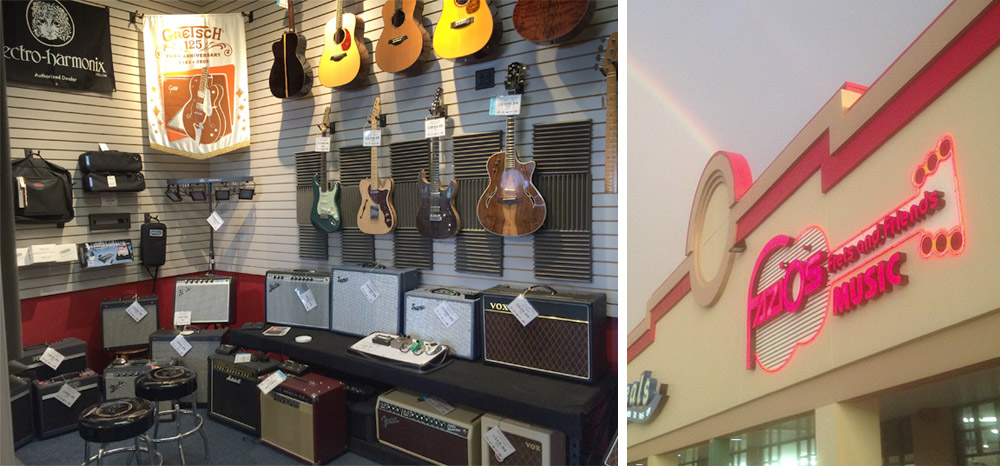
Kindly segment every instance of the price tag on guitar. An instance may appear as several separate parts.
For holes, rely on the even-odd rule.
[[[500,96],[491,98],[489,115],[519,115],[521,104],[521,94],[514,94],[510,95]]]
[[[527,300],[523,294],[519,294],[507,307],[523,326],[526,326],[538,316],[538,312]]]
[[[446,130],[446,118],[436,118],[425,120],[425,138],[440,137],[445,136]]]
[[[317,152],[330,152],[331,138],[327,136],[316,137],[314,151]]]
[[[376,147],[381,146],[381,130],[364,130],[363,135],[363,147]]]

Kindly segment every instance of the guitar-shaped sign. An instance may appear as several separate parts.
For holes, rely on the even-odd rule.
[[[527,40],[538,43],[558,43],[568,41],[581,32],[589,22],[595,12],[596,0],[518,0],[514,8],[512,19],[515,29],[520,36]]]
[[[363,45],[364,21],[355,15],[343,13],[341,0],[337,0],[335,6],[337,13],[336,17],[328,21],[325,27],[324,37],[325,42],[319,66],[319,78],[322,85],[326,87],[339,87],[358,84],[364,81],[368,73],[370,62],[370,58],[367,48]]]
[[[391,200],[394,184],[394,180],[390,178],[385,180],[383,185],[378,174],[378,147],[374,145],[371,149],[371,177],[360,181],[359,186],[361,197],[361,205],[358,213],[357,222],[359,228],[362,232],[373,235],[389,233],[396,228],[396,213]],[[371,130],[375,131],[379,129],[380,99],[376,96],[369,121]]]
[[[506,126],[505,151],[493,154],[487,161],[487,169],[490,179],[488,186],[478,202],[477,215],[480,222],[488,231],[505,236],[519,236],[529,234],[539,229],[546,217],[546,206],[544,200],[531,180],[535,167],[535,162],[522,163],[518,160],[515,150],[515,115],[507,115]],[[525,66],[515,61],[509,66],[505,86],[509,94],[523,94]]]
[[[228,127],[225,115],[219,108],[224,92],[223,86],[216,84],[207,85],[210,79],[209,68],[206,64],[200,75],[192,77],[189,84],[191,97],[185,104],[182,111],[182,117],[185,133],[199,144],[209,144],[217,142],[224,135],[224,128]]]
[[[384,27],[377,44],[375,52],[375,62],[384,72],[402,72],[418,68],[426,46],[430,41],[430,35],[421,23],[423,0],[388,0],[383,7],[382,12]]]
[[[486,0],[444,0],[441,15],[435,30],[433,38],[433,48],[441,58],[452,59],[473,55],[487,47],[494,40],[494,22],[492,14]]]
[[[607,96],[606,111],[605,165],[605,193],[618,193],[617,129],[617,32],[610,35],[606,43],[606,48],[600,70],[606,77]]]
[[[445,163],[444,154],[440,151],[441,137],[435,137],[430,141],[431,155],[430,182],[423,169],[418,176],[418,188],[421,198],[421,202],[417,212],[416,221],[417,228],[420,234],[426,237],[437,239],[443,239],[452,237],[458,234],[460,227],[460,221],[459,216],[454,206],[454,201],[457,188],[457,181],[453,179],[446,187],[440,183],[439,168]],[[445,118],[447,114],[443,102],[443,89],[438,86],[430,111],[429,119]],[[435,148],[439,155],[438,160],[434,158]]]
[[[341,223],[339,205],[340,183],[335,181],[328,182],[325,190],[321,188],[320,176],[317,172],[314,176],[312,181],[314,198],[313,205],[310,215],[311,223],[319,230],[326,233],[332,233],[340,229]],[[324,118],[322,137],[328,137],[330,132],[329,115],[330,109],[327,107]]]
[[[305,57],[306,39],[303,35],[295,31],[293,0],[288,0],[288,14],[289,32],[284,33],[281,39],[272,44],[272,51],[274,58],[269,77],[269,85],[272,95],[279,98],[289,98],[305,96],[311,89],[313,82],[313,74],[312,69]]]

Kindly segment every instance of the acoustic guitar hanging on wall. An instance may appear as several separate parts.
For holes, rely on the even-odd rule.
[[[498,42],[500,29],[494,27],[494,19],[486,0],[444,0],[441,15],[433,35],[433,48],[439,57],[449,59],[455,59],[469,56],[489,54],[493,43]]]
[[[430,35],[421,23],[423,4],[423,0],[389,0],[383,6],[382,13],[384,28],[379,38],[375,52],[375,62],[381,70],[388,72],[405,72],[418,70],[423,60],[425,50],[430,41]]]
[[[287,7],[289,31],[284,33],[280,39],[272,44],[272,51],[274,58],[269,77],[269,85],[272,95],[279,98],[294,98],[304,96],[311,90],[313,83],[313,74],[312,69],[305,57],[306,39],[303,35],[295,32],[294,9],[292,0],[288,0],[288,7]]]
[[[548,44],[568,41],[581,32],[593,16],[595,9],[596,0],[518,0],[514,8],[512,19],[516,32],[523,38],[532,42]]]
[[[319,67],[319,79],[323,86],[333,88],[361,84],[367,76],[370,64],[369,52],[362,42],[364,31],[364,21],[358,16],[348,13],[343,13],[342,0],[336,0],[335,7],[337,12],[336,17],[327,22],[324,33],[324,46]]]

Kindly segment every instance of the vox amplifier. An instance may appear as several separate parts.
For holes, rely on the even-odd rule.
[[[15,361],[11,368],[13,374],[33,380],[45,380],[59,374],[82,371],[88,367],[86,348],[86,342],[79,339],[70,337],[54,343],[30,345],[24,348],[23,356]],[[50,346],[65,358],[55,370],[39,360],[41,356]]]
[[[209,384],[209,401],[208,412],[210,416],[222,422],[259,435],[260,423],[260,392],[257,386],[261,378],[277,369],[279,361],[271,360],[260,362],[255,361],[235,363],[235,355],[214,354],[209,357],[211,368],[211,376],[208,380]]]
[[[598,380],[606,370],[606,298],[605,294],[581,293],[558,293],[548,287],[516,288],[500,285],[484,291],[482,299],[483,319],[483,357],[486,362],[529,370],[551,375],[591,382]],[[525,292],[526,299],[539,314],[524,327],[507,307],[521,292]],[[546,288],[548,291],[534,291],[533,288]]]
[[[99,387],[100,376],[89,368],[79,372],[66,374],[46,380],[33,382],[35,421],[35,434],[40,438],[46,438],[77,429],[78,417],[82,411],[91,405],[101,400],[101,395]],[[65,384],[79,392],[79,396],[69,407],[56,397]]]
[[[143,347],[149,345],[149,335],[158,329],[158,298],[154,295],[142,297],[133,297],[109,300],[101,300],[100,305],[100,312],[102,340],[102,347],[106,350],[125,349]],[[137,322],[125,311],[137,301],[148,314]]]
[[[484,436],[481,440],[481,464],[492,466],[517,465],[536,465],[543,466],[562,465],[566,464],[566,448],[565,435],[561,432],[548,429],[488,413],[482,416],[481,427]],[[494,428],[499,428],[514,448],[514,452],[500,462],[486,441],[485,434]]]
[[[419,288],[406,292],[403,311],[404,315],[404,334],[416,339],[430,340],[447,346],[452,349],[454,356],[471,360],[477,359],[480,352],[480,291],[456,288]]]
[[[10,375],[10,391],[11,413],[14,448],[19,448],[32,440],[34,432],[33,403],[33,399],[31,395],[32,385],[31,380],[26,378]]]
[[[300,270],[274,270],[266,272],[266,289],[265,310],[267,323],[326,329],[330,329],[330,300],[331,286],[330,273]]]
[[[135,398],[135,379],[147,373],[155,367],[172,366],[178,364],[176,359],[170,358],[152,361],[145,359],[136,359],[127,361],[123,364],[111,364],[103,371],[104,400],[120,398]],[[170,401],[160,401],[158,410],[163,411],[171,409]],[[169,419],[171,415],[161,415],[161,419]]]
[[[174,312],[181,311],[191,311],[191,323],[225,323],[233,321],[234,298],[236,282],[234,277],[224,276],[206,276],[200,277],[177,278],[175,284]]]
[[[190,368],[197,373],[197,382],[196,401],[201,405],[208,404],[208,388],[210,375],[208,359],[220,345],[227,331],[223,329],[210,330],[204,329],[197,330],[193,333],[184,335],[185,340],[193,347],[183,355],[179,354],[170,343],[181,332],[173,329],[161,329],[150,335],[151,355],[154,359],[169,358],[176,358],[179,365]]]
[[[261,422],[260,427],[261,442],[300,460],[309,463],[324,463],[347,450],[346,394],[343,383],[316,373],[308,373],[301,376],[290,376],[280,385],[267,394],[259,393]]]
[[[350,335],[362,337],[377,331],[398,334],[402,333],[401,309],[404,293],[416,287],[418,282],[418,271],[412,268],[404,269],[387,268],[380,266],[340,266],[332,269],[331,330]]]
[[[440,413],[419,395],[399,389],[395,389],[380,395],[377,405],[377,436],[381,443],[439,465],[465,465],[478,464],[480,460],[480,422],[481,412],[458,406],[446,415]]]

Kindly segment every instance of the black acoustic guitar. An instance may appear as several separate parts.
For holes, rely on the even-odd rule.
[[[306,40],[303,35],[295,32],[293,0],[288,0],[288,12],[289,32],[284,33],[281,39],[272,44],[272,51],[274,58],[269,78],[269,85],[272,95],[279,98],[296,98],[306,95],[311,90],[313,83],[313,72],[304,55],[306,48]]]
[[[439,168],[444,162],[444,156],[440,149],[440,137],[435,137],[430,141],[431,157],[430,180],[428,181],[426,171],[422,169],[418,177],[418,187],[421,199],[416,218],[416,226],[420,234],[426,237],[437,239],[445,239],[457,235],[460,227],[460,220],[454,205],[457,183],[453,178],[446,187],[440,184]],[[439,87],[436,91],[435,97],[430,110],[430,119],[446,117],[445,108],[442,104],[443,90]],[[435,160],[435,150],[440,156]]]

